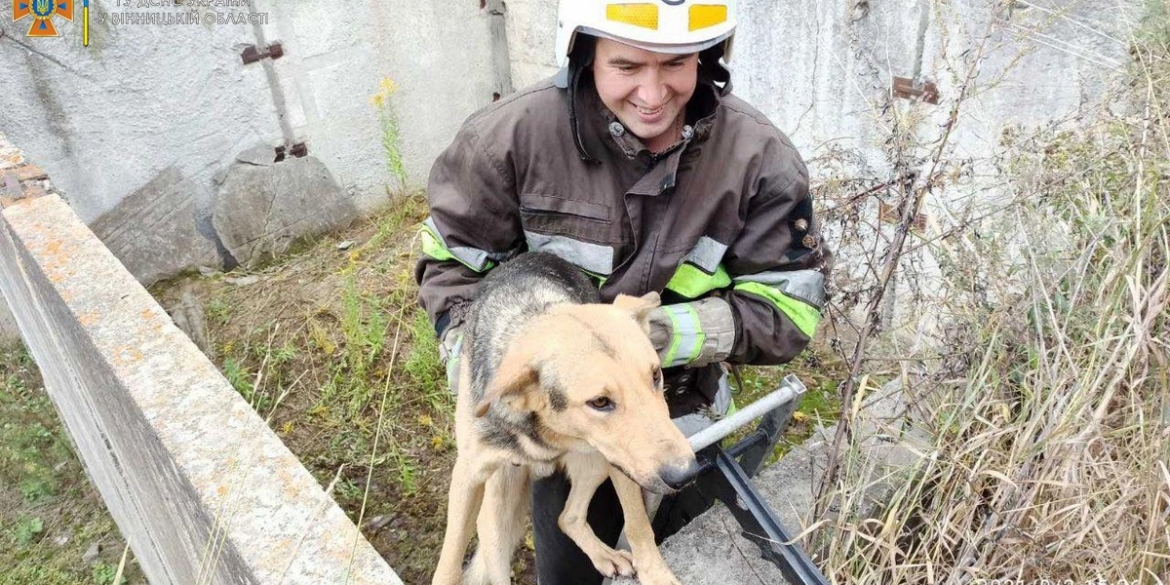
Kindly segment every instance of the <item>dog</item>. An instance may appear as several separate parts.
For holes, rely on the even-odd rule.
[[[563,468],[572,485],[558,525],[585,553],[599,572],[608,577],[637,575],[643,585],[680,585],[658,550],[642,496],[642,489],[671,494],[698,464],[686,438],[669,419],[659,358],[649,339],[647,315],[660,301],[657,292],[638,297],[619,295],[612,304],[600,304],[596,286],[574,266],[552,254],[531,252],[499,265],[482,280],[465,327],[456,409],[457,457],[450,484],[445,537],[432,585],[505,585],[511,583],[511,558],[525,528],[530,481]],[[595,491],[608,478],[612,480],[622,506],[631,553],[611,549],[596,536],[586,522],[586,510]],[[464,575],[463,558],[473,532],[478,534],[479,546]]]

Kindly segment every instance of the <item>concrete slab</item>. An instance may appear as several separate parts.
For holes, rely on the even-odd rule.
[[[358,216],[358,210],[322,162],[314,157],[290,158],[278,163],[266,162],[257,163],[256,152],[266,147],[261,146],[243,153],[225,175],[216,197],[213,214],[213,225],[223,244],[241,265],[252,267],[278,256],[299,239],[346,226]]]
[[[13,309],[26,342],[44,375],[46,386],[90,476],[150,581],[155,585],[224,584],[402,584],[394,573],[304,467],[137,282],[57,195],[13,203],[0,214],[0,289]]]
[[[148,286],[160,280],[174,276],[185,270],[198,266],[217,267],[222,265],[215,243],[200,233],[196,226],[196,198],[200,190],[173,165],[97,219],[91,226],[95,234],[141,283]]]

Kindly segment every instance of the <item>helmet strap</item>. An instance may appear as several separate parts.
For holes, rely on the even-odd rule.
[[[721,61],[725,51],[725,43],[719,43],[699,53],[699,62],[700,76],[708,79],[719,89],[720,96],[729,94],[732,89],[731,76],[730,72]]]
[[[582,76],[592,65],[595,54],[596,38],[579,32],[569,56],[568,75],[568,85],[569,115],[573,139],[581,159],[587,163],[600,163],[586,148],[581,136],[580,123],[577,113],[580,81]]]

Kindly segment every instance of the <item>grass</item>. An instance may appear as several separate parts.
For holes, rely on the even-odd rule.
[[[405,195],[382,216],[360,221],[352,227],[304,245],[275,265],[223,275],[199,276],[157,287],[154,294],[166,305],[178,302],[182,290],[193,290],[204,306],[215,360],[235,389],[254,406],[324,487],[332,485],[332,495],[356,523],[379,519],[366,534],[407,582],[424,581],[429,575],[442,535],[444,497],[454,444],[451,428],[454,404],[438,361],[438,346],[428,319],[418,307],[413,275],[415,226],[426,216],[425,200],[418,194]]]
[[[26,351],[20,347],[0,349],[0,369],[3,387],[0,391],[0,585],[113,585],[120,552],[125,546],[99,497],[89,484],[47,394],[43,389],[37,369]],[[132,563],[121,583],[146,583],[140,572]],[[85,553],[93,544],[102,544],[103,551],[91,565],[83,561]]]
[[[778,388],[782,379],[790,373],[795,373],[808,388],[799,402],[788,427],[769,457],[765,459],[765,465],[773,464],[793,448],[801,444],[814,433],[818,427],[828,427],[836,421],[839,409],[838,387],[840,382],[848,373],[847,364],[827,348],[821,340],[815,340],[813,344],[792,363],[774,367],[749,366],[740,368],[739,380],[732,379],[733,397],[737,406],[747,405],[765,396]],[[731,435],[724,442],[725,448],[752,431],[750,426]]]
[[[962,583],[996,579],[1042,582],[1164,583],[1170,574],[1170,314],[1170,91],[1170,21],[1160,20],[1134,40],[1135,67],[1128,87],[1110,104],[1085,117],[1077,131],[1040,130],[1011,132],[1002,146],[1013,198],[974,239],[971,229],[932,247],[952,293],[936,309],[947,316],[943,342],[950,351],[927,372],[907,378],[909,436],[901,429],[888,429],[889,436],[906,437],[915,462],[893,471],[873,467],[856,444],[848,445],[839,484],[829,491],[825,508],[837,511],[822,521],[810,540],[836,583]],[[867,497],[877,487],[889,496],[877,504]]]

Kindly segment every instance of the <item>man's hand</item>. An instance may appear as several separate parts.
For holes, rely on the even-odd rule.
[[[439,347],[440,361],[445,366],[449,389],[454,394],[458,394],[458,380],[460,368],[460,361],[463,338],[463,333],[461,327],[450,327],[444,334]]]
[[[698,366],[724,360],[732,351],[736,337],[734,318],[727,301],[713,297],[691,302],[662,306],[652,310],[649,317],[650,329],[650,338],[662,361],[663,368],[683,365]]]

